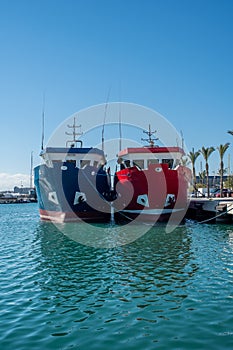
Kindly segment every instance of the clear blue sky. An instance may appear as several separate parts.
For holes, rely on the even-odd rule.
[[[166,117],[178,130],[182,130],[187,147],[198,149],[204,146],[217,146],[222,143],[233,142],[233,137],[227,134],[227,130],[233,128],[233,1],[228,0],[63,0],[0,0],[0,101],[1,135],[0,139],[1,155],[0,173],[15,174],[28,174],[30,170],[30,152],[34,152],[36,163],[41,143],[41,118],[43,93],[45,95],[46,139],[62,121],[79,110],[93,105],[105,102],[110,88],[110,101],[122,101],[136,103],[154,109]],[[218,152],[211,156],[211,171],[218,169]],[[233,145],[229,150],[233,159]]]

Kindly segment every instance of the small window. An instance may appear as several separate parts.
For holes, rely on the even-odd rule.
[[[98,161],[94,161],[93,165],[94,167],[98,167],[99,162]]]
[[[168,167],[171,168],[173,167],[173,161],[174,163],[173,159],[162,159],[162,163],[164,164],[168,164]]]
[[[130,160],[125,160],[124,163],[127,168],[131,167],[130,166]]]
[[[81,160],[80,162],[81,168],[83,168],[88,165],[90,165],[90,160]]]
[[[133,165],[139,167],[141,169],[145,168],[144,167],[144,160],[142,159],[137,159],[139,160],[134,160],[133,163]]]
[[[148,168],[150,164],[158,164],[159,163],[159,159],[154,159],[156,158],[152,159],[149,159],[148,162]]]

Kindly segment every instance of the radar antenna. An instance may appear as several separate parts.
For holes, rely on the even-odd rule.
[[[81,132],[76,132],[77,127],[78,128],[81,128],[81,125],[76,125],[76,118],[74,117],[73,125],[69,125],[68,123],[67,127],[70,128],[74,129],[73,130],[72,132],[66,132],[66,135],[71,135],[73,136],[73,140],[68,140],[66,143],[66,147],[74,148],[76,145],[78,141],[80,144],[81,149],[82,148],[82,144],[83,144],[81,140],[76,139],[76,136],[84,134]]]
[[[153,137],[154,134],[156,134],[157,130],[153,131],[151,131],[151,127],[149,123],[149,130],[145,131],[142,132],[145,133],[148,135],[148,138],[146,139],[141,138],[142,141],[145,141],[149,143],[149,146],[147,147],[156,147],[155,142],[156,141],[160,139],[158,138]]]

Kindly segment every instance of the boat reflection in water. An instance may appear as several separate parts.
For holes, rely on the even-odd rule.
[[[114,281],[118,281],[119,287],[122,283],[118,280],[124,280],[125,285],[129,285],[136,290],[144,289],[148,291],[152,288],[157,295],[168,289],[168,285],[176,285],[176,282],[182,285],[195,274],[198,268],[195,262],[195,258],[192,251],[192,234],[191,229],[185,226],[177,227],[172,233],[167,233],[163,224],[159,224],[149,229],[147,233],[130,244],[124,244],[127,240],[127,236],[135,237],[137,234],[139,237],[140,225],[130,226],[122,226],[102,224],[86,225],[70,223],[55,226],[51,223],[41,222],[37,234],[37,240],[40,241],[42,255],[44,258],[41,263],[52,269],[53,265],[57,272],[55,278],[66,276],[67,284],[70,276],[71,280],[82,276],[82,272],[90,282],[96,283],[95,276],[103,280],[109,277],[110,284],[109,288],[113,290],[117,287]],[[159,285],[159,290],[155,290]]]

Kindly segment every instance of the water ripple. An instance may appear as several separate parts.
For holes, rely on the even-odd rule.
[[[99,249],[81,245],[65,236],[54,225],[39,222],[36,204],[0,206],[0,233],[1,241],[0,260],[0,285],[1,289],[0,310],[0,333],[1,349],[6,350],[13,346],[18,350],[61,349],[143,349],[206,349],[207,345],[211,349],[229,349],[233,343],[233,317],[231,312],[233,275],[232,257],[233,251],[233,231],[227,226],[209,225],[181,226],[171,233],[166,233],[162,226],[154,227],[145,235],[131,244],[109,249]],[[103,225],[103,230],[110,228]]]

